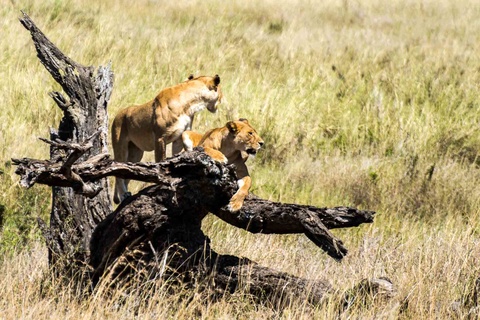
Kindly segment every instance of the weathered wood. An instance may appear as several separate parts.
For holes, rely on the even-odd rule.
[[[245,258],[241,259],[233,256],[228,256],[222,255],[217,260],[214,279],[216,288],[220,288],[219,292],[222,294],[226,291],[232,293],[239,289],[246,290],[263,303],[267,298],[276,301],[280,300],[287,303],[293,300],[302,301],[307,301],[314,305],[321,303],[327,295],[334,291],[328,281],[320,280],[315,281],[299,278],[283,272],[279,272],[271,269],[263,267]]]
[[[50,151],[50,156],[53,161],[70,158],[62,170],[73,178],[77,177],[69,169],[74,161],[82,161],[87,158],[98,154],[107,152],[108,143],[107,139],[108,127],[107,104],[113,87],[113,74],[108,66],[99,68],[95,74],[93,67],[81,65],[64,55],[40,30],[24,12],[20,22],[31,34],[39,59],[56,81],[60,84],[67,95],[68,99],[58,92],[54,92],[50,95],[64,113],[57,131],[52,129],[50,138],[54,141],[58,139],[75,143],[84,142],[90,137],[99,132],[91,142],[92,146],[81,157],[74,159],[75,150],[70,156],[64,149],[52,144]],[[87,186],[77,178],[76,187],[82,189],[84,194],[75,193],[73,189],[56,186],[52,187],[52,208],[49,228],[42,228],[45,233],[49,250],[49,261],[61,273],[70,272],[77,273],[74,261],[81,265],[88,261],[90,237],[95,227],[111,210],[108,183],[107,179],[100,179]]]
[[[325,250],[329,255],[336,259],[341,259],[348,252],[342,242],[329,232],[327,228],[353,227],[363,223],[369,223],[373,221],[374,212],[342,207],[330,209],[294,204],[283,204],[253,197],[248,198],[240,211],[233,213],[229,211],[223,206],[218,206],[222,199],[227,202],[236,189],[236,179],[230,167],[215,162],[202,152],[197,150],[179,155],[159,163],[118,163],[106,156],[89,159],[78,165],[73,165],[72,169],[82,181],[89,183],[107,176],[112,175],[128,179],[132,179],[166,185],[182,186],[182,193],[187,187],[191,192],[192,196],[187,194],[175,195],[176,201],[200,203],[206,212],[211,212],[231,224],[254,233],[275,233],[280,234],[303,233],[318,246]],[[51,185],[71,186],[77,190],[81,190],[78,180],[65,175],[62,170],[63,165],[57,162],[43,161],[28,159],[13,159],[14,164],[18,165],[17,172],[22,177],[21,184],[28,187],[35,183]],[[214,195],[215,203],[207,203],[205,194]],[[208,189],[210,185],[223,187],[212,190]],[[186,212],[185,208],[175,208],[182,212]],[[197,184],[207,184],[201,189]],[[191,189],[192,184],[197,187]],[[196,209],[192,210],[199,215]],[[193,181],[199,181],[196,185]]]
[[[247,259],[219,255],[210,248],[210,241],[201,230],[201,221],[209,212],[234,225],[255,233],[304,233],[317,245],[338,261],[347,253],[341,242],[326,229],[355,226],[373,221],[374,212],[342,207],[330,209],[274,202],[254,197],[250,197],[239,212],[233,213],[225,210],[229,200],[236,190],[236,178],[232,167],[215,162],[200,150],[179,154],[160,163],[119,163],[112,160],[106,155],[97,156],[72,166],[72,170],[84,181],[89,183],[110,175],[156,183],[127,199],[111,214],[96,227],[91,242],[91,257],[88,263],[92,269],[92,279],[95,283],[106,274],[109,281],[123,280],[139,275],[139,265],[146,276],[167,279],[185,279],[186,275],[192,273],[203,279],[213,278],[214,287],[217,292],[238,290],[238,284],[248,282],[248,291],[257,296],[275,294],[283,299],[295,296],[303,296],[313,302],[318,301],[330,290],[330,285],[323,281],[312,282],[259,266]],[[13,159],[23,185],[28,186],[38,183],[76,187],[77,180],[62,174],[62,163],[29,159]],[[283,295],[276,291],[282,289]]]

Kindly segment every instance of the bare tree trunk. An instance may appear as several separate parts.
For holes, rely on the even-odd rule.
[[[216,163],[200,149],[178,155],[158,163],[121,163],[113,161],[107,153],[107,103],[112,89],[113,75],[109,68],[100,68],[95,76],[92,67],[81,66],[62,54],[38,29],[26,14],[20,21],[31,33],[40,60],[69,96],[69,102],[58,92],[50,94],[64,113],[58,132],[52,132],[50,140],[41,139],[51,145],[51,160],[13,159],[23,186],[30,187],[37,183],[52,186],[53,198],[50,226],[41,223],[49,249],[50,263],[64,275],[88,274],[94,285],[101,280],[112,284],[148,280],[164,280],[183,283],[196,283],[206,290],[222,294],[237,290],[240,284],[257,297],[292,298],[303,298],[315,303],[319,302],[330,289],[328,282],[306,280],[263,267],[248,259],[216,254],[210,247],[210,241],[201,230],[201,221],[210,212],[231,224],[254,233],[302,233],[334,259],[341,260],[348,250],[328,229],[351,227],[373,222],[374,212],[342,207],[328,209],[304,205],[278,203],[250,196],[240,211],[233,213],[225,209],[237,186],[235,172],[232,167]],[[149,182],[153,185],[126,199],[112,213],[106,176],[112,176]]]
[[[51,129],[51,141],[59,139],[73,143],[85,142],[92,137],[92,146],[85,154],[80,157],[80,161],[95,155],[108,152],[108,143],[107,139],[108,129],[107,105],[113,86],[113,74],[108,66],[99,68],[95,74],[93,67],[86,67],[75,62],[66,56],[51,42],[44,35],[24,12],[20,22],[30,32],[37,51],[37,56],[56,81],[60,84],[68,96],[68,100],[59,92],[51,92],[50,95],[64,114],[59,126],[58,130]],[[89,245],[91,234],[96,226],[112,210],[109,198],[109,188],[107,179],[100,179],[94,183],[94,189],[98,190],[96,197],[92,198],[74,192],[72,188],[52,186],[52,208],[49,228],[40,220],[41,227],[47,241],[50,265],[55,266],[60,273],[77,272],[81,270],[78,266],[84,264],[89,258]],[[61,159],[65,161],[69,156],[68,150],[52,145],[50,151],[50,158],[54,161]]]

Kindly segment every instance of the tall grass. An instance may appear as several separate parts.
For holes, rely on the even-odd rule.
[[[325,206],[347,205],[378,211],[374,224],[335,232],[351,251],[341,264],[333,261],[301,235],[254,235],[231,227],[211,216],[204,221],[204,229],[212,239],[213,247],[219,252],[250,257],[261,264],[304,277],[329,279],[340,293],[364,278],[388,276],[398,289],[394,299],[366,308],[351,309],[344,317],[363,318],[450,318],[450,304],[472,289],[473,280],[478,276],[480,190],[478,117],[480,72],[480,4],[469,0],[451,1],[301,1],[138,1],[0,0],[0,100],[3,106],[0,116],[0,208],[4,221],[0,236],[0,318],[134,318],[273,318],[333,318],[336,314],[333,302],[313,309],[300,301],[286,306],[281,312],[265,305],[256,305],[240,294],[205,304],[194,291],[189,303],[158,289],[149,302],[138,304],[140,294],[120,305],[101,296],[80,300],[60,289],[49,276],[44,249],[34,223],[36,217],[48,218],[50,190],[39,185],[28,191],[20,188],[9,159],[13,157],[48,158],[48,148],[36,138],[48,136],[48,126],[57,126],[61,113],[46,92],[60,89],[37,59],[29,34],[18,21],[22,8],[64,53],[80,63],[97,66],[112,62],[116,82],[109,107],[111,118],[121,108],[151,99],[160,89],[185,79],[190,74],[220,75],[226,100],[217,114],[202,113],[195,118],[194,128],[202,132],[238,117],[248,118],[266,142],[265,148],[249,166],[253,180],[253,192],[267,199]]]

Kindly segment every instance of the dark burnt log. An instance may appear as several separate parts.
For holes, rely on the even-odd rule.
[[[308,219],[308,215],[319,219],[329,229],[355,227],[361,224],[373,222],[374,211],[360,211],[354,208],[346,207],[322,208],[307,205],[273,202],[259,198],[250,194],[245,201],[241,211],[234,216],[230,212],[224,211],[219,213],[218,216],[227,222],[240,228],[247,229],[254,234],[258,232],[279,234],[288,233],[299,233],[303,232],[304,228],[303,220]],[[269,216],[275,217],[275,219],[269,219],[265,218],[265,214],[259,215],[258,212],[268,212]]]
[[[153,279],[167,281],[172,285],[197,285],[197,290],[210,292],[212,296],[224,296],[226,292],[233,293],[239,290],[247,292],[260,301],[267,299],[274,301],[289,301],[293,299],[307,300],[314,304],[319,303],[332,289],[327,281],[311,281],[263,267],[248,259],[225,255],[218,255],[210,246],[210,239],[201,231],[201,221],[210,211],[203,205],[213,208],[220,208],[228,204],[229,197],[217,198],[217,191],[225,187],[225,181],[218,181],[218,185],[206,183],[206,179],[183,181],[175,187],[170,184],[160,184],[146,188],[139,193],[125,200],[116,211],[97,227],[92,239],[91,256],[91,266],[93,270],[92,280],[95,285],[101,278],[108,283],[123,286],[125,282],[132,280],[146,282]],[[195,192],[208,195],[199,202]],[[186,209],[186,199],[193,200]]]
[[[329,232],[328,229],[343,228],[358,226],[363,223],[372,223],[375,212],[371,211],[364,211],[353,208],[344,207],[328,208],[322,208],[306,205],[279,203],[266,200],[253,196],[249,196],[245,201],[241,210],[235,213],[222,209],[214,214],[226,222],[230,224],[249,231],[253,233],[278,234],[304,233],[313,242],[324,250],[335,259],[341,259],[346,255],[347,251],[342,242]]]
[[[88,159],[82,163],[72,165],[72,171],[86,183],[112,175],[124,178],[156,183],[123,201],[120,206],[97,226],[91,240],[89,264],[94,285],[101,279],[115,283],[146,277],[184,283],[199,283],[207,289],[220,294],[237,291],[240,286],[258,298],[269,296],[275,299],[305,298],[314,303],[320,301],[330,290],[330,285],[324,281],[309,281],[260,266],[248,259],[219,255],[210,248],[210,241],[201,230],[201,221],[210,212],[232,224],[256,233],[303,233],[334,258],[341,259],[346,251],[341,242],[328,232],[327,228],[338,228],[372,222],[374,213],[350,208],[339,208],[329,209],[273,202],[253,197],[249,198],[244,208],[234,214],[224,209],[237,188],[236,179],[233,168],[214,161],[199,149],[181,154],[159,163],[117,163],[104,154]],[[21,176],[21,183],[28,187],[36,183],[76,187],[77,179],[63,175],[63,163],[25,159],[12,159],[18,167],[16,172]],[[245,223],[247,213],[253,222],[263,221],[262,228],[251,228],[252,224]],[[336,243],[338,247],[332,247],[330,243]],[[251,212],[252,208],[256,208],[257,212]],[[283,222],[288,224],[280,228]]]
[[[347,251],[342,242],[327,229],[357,226],[361,223],[369,223],[373,221],[374,212],[342,207],[331,209],[293,204],[285,204],[252,197],[248,199],[240,211],[233,213],[228,211],[225,206],[214,205],[205,202],[206,195],[214,195],[217,205],[222,198],[226,204],[237,188],[235,175],[231,172],[231,167],[216,163],[198,149],[155,164],[141,163],[121,163],[113,161],[107,156],[98,156],[77,165],[72,165],[72,169],[86,184],[110,175],[123,178],[155,183],[161,185],[170,185],[174,179],[176,184],[194,185],[192,181],[200,181],[207,185],[222,186],[222,188],[211,190],[197,188],[191,189],[191,195],[185,198],[185,194],[176,195],[176,199],[182,199],[182,203],[186,205],[191,202],[197,206],[201,203],[207,212],[211,212],[230,224],[254,233],[282,233],[286,234],[297,233],[303,233],[318,246],[324,250],[332,257],[341,260]],[[40,183],[50,185],[70,186],[77,190],[81,189],[77,179],[66,176],[62,170],[63,164],[56,162],[25,159],[12,159],[18,167],[16,172],[22,177],[21,184],[29,188],[34,183]],[[175,208],[181,212],[188,212],[183,208]]]
[[[94,285],[102,278],[113,283],[127,281],[133,278],[138,281],[140,277],[174,280],[182,284],[196,282],[218,294],[246,289],[256,298],[268,297],[283,299],[302,298],[314,303],[320,301],[330,290],[330,285],[324,281],[311,281],[259,266],[248,259],[219,255],[210,248],[210,241],[201,230],[201,221],[210,212],[235,225],[250,231],[268,233],[304,233],[335,259],[341,259],[346,250],[337,254],[338,247],[333,249],[327,244],[341,242],[328,232],[327,227],[340,228],[343,222],[347,227],[360,224],[362,218],[365,223],[372,222],[373,212],[366,212],[350,208],[332,209],[322,209],[314,207],[284,204],[251,197],[246,203],[246,207],[235,214],[224,210],[237,187],[233,168],[215,162],[200,150],[194,150],[157,163],[118,163],[107,157],[97,157],[71,167],[82,180],[89,182],[110,175],[156,183],[123,201],[118,208],[97,226],[91,241],[91,257],[89,264],[92,270],[92,278]],[[59,163],[26,159],[13,160],[25,186],[30,186],[35,183],[74,185],[76,180],[61,175]],[[251,229],[248,223],[244,223],[246,215],[253,206],[258,209],[250,219],[257,221],[269,221],[260,228]],[[279,228],[282,223],[290,223],[292,228],[286,226]],[[326,222],[327,226],[322,225],[321,218]],[[308,208],[308,214],[302,213]],[[335,219],[340,215],[343,219]]]
[[[159,278],[178,281],[183,284],[194,282],[206,289],[222,295],[227,291],[232,293],[239,289],[245,289],[256,298],[268,297],[282,300],[296,298],[308,299],[311,303],[318,303],[332,289],[326,281],[310,281],[260,266],[254,262],[247,259],[217,254],[210,246],[210,240],[201,230],[201,221],[209,212],[216,213],[224,209],[236,190],[236,178],[233,168],[215,162],[201,151],[187,152],[159,163],[164,179],[127,199],[97,227],[91,242],[91,259],[90,264],[93,270],[93,281],[94,285],[101,277],[114,283],[133,277],[138,280],[141,274],[148,279]]]
[[[263,302],[268,299],[275,301],[282,301],[288,303],[293,300],[302,301],[307,301],[316,306],[324,300],[325,296],[334,291],[329,282],[325,280],[309,280],[293,276],[289,274],[263,267],[250,260],[227,255],[220,255],[216,261],[213,281],[215,282],[214,287],[219,288],[219,293],[222,294],[226,291],[232,293],[240,289],[246,290],[256,299]]]
[[[72,178],[79,178],[69,169],[75,160],[81,162],[90,157],[107,152],[108,143],[107,139],[108,127],[107,105],[113,86],[113,74],[109,67],[99,67],[96,73],[92,66],[84,66],[77,63],[63,54],[40,30],[24,12],[19,21],[31,34],[37,53],[38,58],[52,76],[62,87],[68,98],[64,97],[60,92],[53,92],[49,94],[64,113],[57,130],[51,129],[50,139],[54,141],[58,139],[72,143],[81,143],[92,137],[91,146],[77,158],[75,150],[66,150],[53,143],[50,149],[50,157],[52,161],[62,161],[66,164],[61,170]],[[46,240],[49,251],[49,262],[61,274],[82,273],[80,268],[89,258],[89,246],[91,235],[95,227],[112,210],[109,197],[108,179],[100,179],[91,183],[87,186],[80,179],[76,179],[76,188],[65,188],[61,186],[52,186],[52,208],[49,227],[45,229],[45,224],[40,224]],[[83,194],[74,191],[83,189]]]

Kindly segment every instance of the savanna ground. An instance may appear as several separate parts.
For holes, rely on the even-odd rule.
[[[30,35],[17,20],[23,9],[64,53],[82,64],[98,66],[111,61],[116,83],[109,106],[110,120],[120,108],[152,99],[160,89],[184,80],[190,74],[220,75],[226,100],[217,114],[202,113],[196,117],[194,127],[202,132],[238,117],[248,118],[266,142],[265,148],[250,165],[254,193],[267,199],[321,206],[350,206],[377,211],[374,224],[334,231],[351,251],[341,263],[335,262],[302,235],[252,235],[209,216],[203,226],[217,252],[245,256],[266,266],[311,279],[329,279],[339,291],[335,298],[362,279],[386,276],[396,285],[397,293],[390,301],[375,301],[372,307],[355,306],[340,317],[358,319],[440,319],[467,316],[467,310],[451,313],[451,303],[469,292],[479,274],[480,208],[479,109],[480,57],[480,3],[473,1],[382,1],[378,0],[356,1],[192,1],[0,0],[0,212],[3,217],[0,234],[0,319],[125,319],[196,318],[215,319],[248,318],[331,319],[337,315],[334,302],[312,307],[299,300],[278,308],[266,301],[259,306],[240,293],[206,304],[194,291],[170,295],[160,287],[128,297],[122,304],[97,292],[84,300],[54,281],[48,270],[47,254],[35,221],[36,217],[49,218],[50,190],[43,186],[22,190],[9,159],[13,157],[48,158],[48,147],[36,138],[48,136],[48,126],[57,126],[61,113],[46,92],[60,89],[36,57]]]

